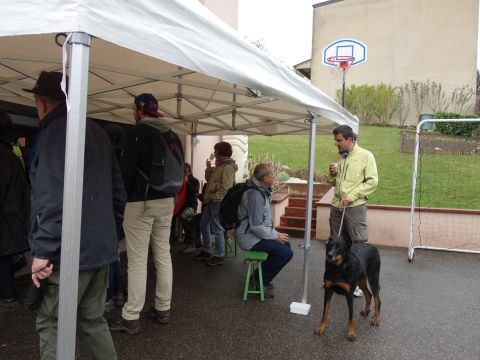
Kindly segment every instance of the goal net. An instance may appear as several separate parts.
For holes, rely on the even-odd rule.
[[[435,128],[449,126],[448,124],[467,124],[464,128],[476,128],[480,123],[480,119],[433,119],[423,121],[418,124],[414,139],[410,139],[414,146],[414,160],[412,174],[412,194],[410,220],[410,233],[408,255],[408,260],[412,260],[416,249],[429,249],[476,253],[480,253],[480,138],[476,136],[467,136],[445,135],[440,133],[422,130],[428,122],[435,124]]]

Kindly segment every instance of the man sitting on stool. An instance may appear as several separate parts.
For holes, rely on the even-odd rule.
[[[274,181],[274,177],[273,168],[271,164],[260,163],[255,167],[253,175],[247,182],[252,188],[245,191],[239,206],[238,213],[238,218],[241,219],[240,224],[236,230],[236,238],[240,247],[244,250],[262,251],[268,253],[268,259],[262,263],[263,281],[265,288],[265,297],[270,298],[274,297],[272,280],[291,259],[293,255],[288,238],[288,234],[277,232],[274,228],[270,209],[271,199],[271,187]]]

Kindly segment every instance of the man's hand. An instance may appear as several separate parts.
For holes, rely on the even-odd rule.
[[[53,268],[53,264],[49,264],[49,260],[43,259],[33,258],[32,267],[31,266],[32,274],[32,280],[36,287],[39,288],[40,286],[40,280],[49,277],[52,273]]]
[[[211,163],[210,159],[207,159],[206,162],[206,168],[210,168],[211,167]]]
[[[278,236],[278,237],[277,241],[281,243],[285,243],[289,241],[289,235],[285,233],[280,233],[279,231]]]
[[[331,163],[329,166],[329,171],[331,176],[337,176],[338,170],[338,164],[336,163]]]
[[[349,196],[345,196],[341,199],[340,204],[340,208],[342,208],[342,209],[347,207],[351,204],[353,203],[353,199]]]

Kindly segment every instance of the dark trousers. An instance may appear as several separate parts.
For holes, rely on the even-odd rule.
[[[194,245],[198,247],[201,245],[200,234],[200,223],[202,215],[201,213],[192,217],[189,221],[184,224],[185,234],[185,244],[192,245]]]
[[[282,243],[275,240],[262,240],[254,245],[250,250],[259,251],[263,251],[268,253],[268,259],[262,263],[263,281],[265,285],[270,285],[270,283],[273,279],[291,259],[293,255],[291,248],[290,242]]]
[[[119,294],[123,292],[122,277],[120,263],[119,259],[109,265],[108,275],[108,279],[107,300],[108,300],[114,296]]]
[[[84,340],[90,351],[92,358],[96,360],[116,360],[117,356],[109,329],[106,321],[103,317],[105,306],[105,301],[108,273],[108,266],[97,269],[79,272],[78,287],[77,328],[79,336]],[[44,295],[41,305],[37,312],[36,327],[40,341],[40,356],[42,360],[56,360],[58,310],[59,298],[59,290],[60,272],[55,272],[48,279],[48,289]]]
[[[15,292],[14,265],[12,255],[6,256],[0,256],[0,298],[7,299],[11,299],[16,297]]]

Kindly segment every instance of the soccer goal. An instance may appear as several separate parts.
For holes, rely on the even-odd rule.
[[[447,135],[423,130],[433,123],[437,127],[461,123],[467,128],[473,128],[480,123],[480,119],[429,119],[421,121],[417,126],[414,143],[414,157],[412,175],[412,189],[408,257],[409,261],[413,260],[415,249],[427,249],[474,253],[480,253],[480,139],[476,137],[470,137]]]

